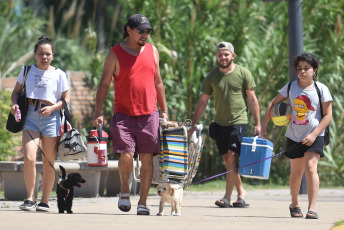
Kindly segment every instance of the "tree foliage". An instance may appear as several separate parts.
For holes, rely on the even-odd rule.
[[[154,30],[148,41],[158,48],[160,55],[160,66],[166,92],[170,119],[180,121],[192,118],[194,107],[200,95],[199,89],[206,74],[216,65],[215,48],[220,41],[229,41],[234,45],[236,56],[235,62],[249,69],[255,78],[257,86],[255,90],[263,115],[268,103],[288,81],[288,1],[271,2],[235,0],[184,0],[176,1],[162,0],[158,1],[152,0],[74,0],[70,1],[34,0],[30,1],[15,1],[22,3],[14,7],[14,1],[0,1],[0,28],[1,44],[8,44],[0,47],[0,54],[5,55],[9,47],[18,45],[18,37],[27,38],[21,46],[21,50],[15,49],[0,65],[1,73],[9,73],[10,65],[32,49],[32,45],[38,34],[45,32],[54,37],[57,42],[57,52],[55,62],[62,69],[82,70],[87,72],[87,82],[96,89],[101,76],[104,59],[110,47],[122,41],[121,33],[128,16],[135,13],[141,13],[148,17]],[[344,1],[309,0],[302,2],[304,50],[313,53],[319,57],[322,64],[319,70],[318,78],[328,86],[333,95],[333,119],[331,123],[331,145],[325,148],[326,157],[320,161],[319,172],[322,180],[335,185],[344,184],[343,123],[344,114],[342,99],[344,95],[342,74],[344,65],[343,58],[343,36],[341,11],[344,7]],[[211,100],[200,122],[205,125],[204,132],[206,139],[199,172],[195,180],[213,175],[225,171],[225,167],[212,141],[207,137],[208,127],[214,116],[213,100]],[[251,183],[270,183],[287,184],[289,169],[287,157],[280,156],[273,159],[269,181],[247,180]],[[285,127],[276,127],[270,122],[267,136],[274,144],[275,154],[285,149]],[[113,92],[109,92],[104,107],[104,114],[110,119],[113,109]],[[254,123],[251,114],[248,135],[252,136]],[[30,26],[21,23],[24,19],[29,22]],[[32,13],[38,17],[32,18],[26,16]],[[11,25],[15,25],[17,29],[13,30]]]
[[[8,157],[13,156],[15,152],[14,150],[16,142],[15,141],[12,134],[6,130],[6,125],[8,116],[10,109],[10,105],[7,103],[0,103],[0,160],[8,160]],[[5,91],[0,91],[0,100],[1,102],[5,102],[10,101],[10,93]]]
[[[13,73],[13,71],[18,71],[18,68],[31,60],[33,56],[33,48],[34,42],[42,33],[44,24],[44,20],[36,15],[35,16],[30,8],[23,8],[21,4],[13,0],[8,1],[0,1],[0,53],[1,57],[0,68],[0,77],[6,77]]]

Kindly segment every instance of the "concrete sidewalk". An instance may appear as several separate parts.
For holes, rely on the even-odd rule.
[[[336,221],[344,220],[344,189],[320,189],[317,208],[320,219],[316,220],[310,220],[302,218],[291,218],[289,212],[290,197],[289,190],[284,189],[264,190],[248,190],[246,201],[251,205],[247,208],[219,208],[214,205],[215,200],[222,197],[223,192],[191,192],[185,189],[182,207],[182,217],[170,216],[170,205],[165,206],[165,216],[157,216],[159,196],[149,196],[148,205],[151,211],[151,216],[136,216],[138,196],[131,197],[132,209],[129,213],[123,213],[117,207],[118,197],[86,198],[75,198],[73,205],[74,214],[58,214],[56,199],[52,198],[49,204],[51,211],[48,213],[20,211],[18,207],[22,202],[6,201],[0,201],[0,229],[7,230],[16,230],[20,229],[33,230],[46,229],[50,230],[59,229],[79,229],[83,230],[94,229],[104,230],[108,229],[117,230],[115,229],[166,230],[192,229],[198,230],[227,229],[268,229],[289,230],[293,229],[304,230],[330,230]],[[307,210],[307,195],[300,195],[301,206],[304,216]]]

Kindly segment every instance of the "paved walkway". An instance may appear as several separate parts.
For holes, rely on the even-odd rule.
[[[103,230],[110,229],[115,230],[119,229],[158,230],[203,230],[224,229],[228,230],[239,229],[265,229],[290,230],[294,229],[301,230],[328,230],[332,228],[334,223],[344,219],[344,189],[321,189],[319,195],[317,206],[320,220],[309,220],[302,218],[290,218],[289,209],[290,199],[289,190],[284,189],[280,190],[249,190],[246,202],[250,204],[250,208],[217,208],[214,204],[215,200],[221,197],[222,193],[216,192],[191,192],[185,189],[181,217],[169,216],[170,208],[169,204],[165,209],[165,216],[156,216],[159,200],[158,196],[150,196],[148,202],[151,212],[151,216],[136,216],[138,196],[131,197],[132,209],[129,213],[122,213],[117,207],[118,197],[88,198],[74,198],[73,208],[74,214],[58,214],[55,197],[50,202],[51,211],[47,213],[19,211],[18,206],[23,202],[0,201],[0,229],[7,230],[16,230],[20,229],[31,230],[50,229],[48,230],[61,229],[66,230],[71,229],[92,230],[96,229]],[[301,195],[300,198],[302,210],[305,216],[307,208],[307,195]]]

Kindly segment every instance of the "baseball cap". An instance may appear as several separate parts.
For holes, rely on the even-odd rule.
[[[139,30],[151,29],[153,32],[153,30],[150,25],[148,18],[143,15],[139,14],[134,14],[128,18],[127,25],[131,28],[137,28]]]
[[[217,51],[222,50],[227,50],[231,52],[232,53],[234,53],[234,48],[232,44],[228,42],[223,41],[219,43],[217,47]]]

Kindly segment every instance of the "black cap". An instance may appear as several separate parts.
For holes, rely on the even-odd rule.
[[[137,28],[138,30],[142,30],[149,29],[153,30],[150,25],[148,18],[143,15],[139,14],[135,14],[131,16],[130,16],[128,20],[127,25],[131,28]]]

